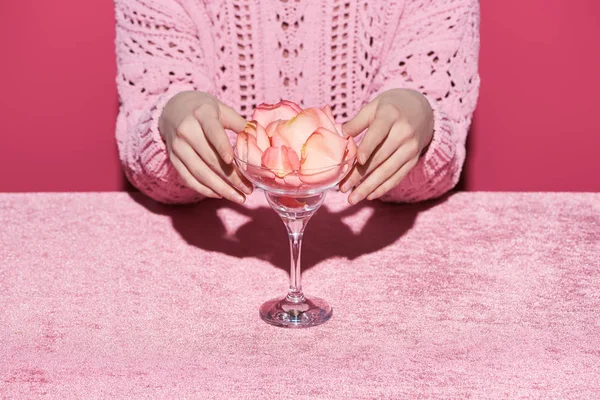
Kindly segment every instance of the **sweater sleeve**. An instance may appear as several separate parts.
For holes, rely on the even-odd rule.
[[[116,22],[117,85],[120,98],[120,106],[116,129],[116,135],[120,159],[127,178],[139,190],[155,200],[166,203],[186,203],[200,200],[201,196],[184,185],[169,159],[167,150],[158,130],[158,120],[165,104],[176,93],[186,90],[197,90],[214,93],[214,83],[207,77],[196,26],[187,13],[175,0],[161,1],[115,0]]]
[[[479,88],[478,64],[479,44],[479,0],[456,0],[449,2],[434,2],[422,0],[407,0],[400,16],[400,23],[383,59],[382,67],[374,79],[372,98],[387,90],[395,88],[407,88],[419,91],[429,100],[434,112],[434,135],[431,143],[416,165],[402,182],[381,198],[385,201],[402,202],[414,202],[439,197],[454,187],[458,182],[465,157],[465,142],[477,101]]]

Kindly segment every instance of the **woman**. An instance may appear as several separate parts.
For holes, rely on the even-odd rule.
[[[346,134],[357,136],[366,130],[358,151],[358,164],[340,186],[342,191],[350,192],[349,203],[378,198],[389,201],[419,201],[443,195],[457,183],[465,156],[465,141],[478,96],[479,4],[477,0],[334,0],[325,2],[313,0],[161,0],[116,0],[118,81],[121,105],[117,126],[117,137],[121,158],[126,174],[133,185],[157,201],[173,203],[193,202],[205,197],[222,197],[242,204],[253,188],[232,166],[233,151],[224,129],[241,132],[255,105],[289,99],[303,107],[331,105],[338,123],[343,121]]]

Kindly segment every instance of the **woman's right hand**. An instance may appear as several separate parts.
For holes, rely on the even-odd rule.
[[[194,91],[180,92],[168,101],[159,120],[159,130],[167,146],[170,160],[186,184],[192,189],[207,197],[218,198],[225,198],[242,205],[245,200],[244,194],[251,194],[254,187],[238,172],[233,163],[233,150],[225,129],[237,132],[243,131],[247,122],[232,109],[207,93]]]

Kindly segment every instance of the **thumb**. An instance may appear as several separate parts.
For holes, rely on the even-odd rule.
[[[375,102],[371,102],[366,105],[359,111],[357,115],[343,125],[344,132],[345,132],[350,136],[354,137],[358,135],[364,131],[370,125],[374,118],[375,114],[376,106]]]
[[[222,126],[226,129],[232,130],[236,133],[243,131],[246,125],[247,121],[242,117],[232,108],[224,104],[219,102],[220,119]]]

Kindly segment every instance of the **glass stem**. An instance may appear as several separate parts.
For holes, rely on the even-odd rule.
[[[302,290],[301,283],[301,249],[304,230],[309,217],[305,218],[295,219],[284,219],[284,222],[288,231],[288,235],[290,244],[290,288],[287,296],[287,300],[294,303],[299,303],[305,300]]]

